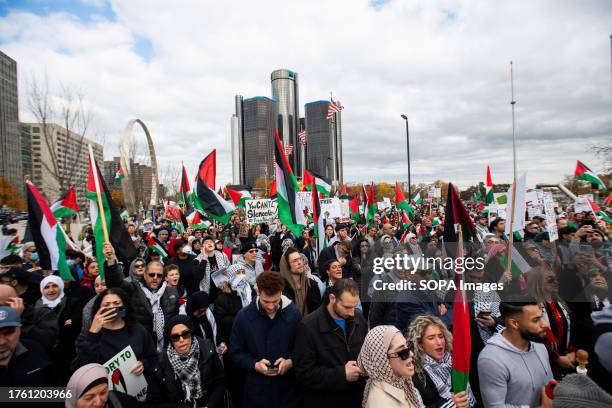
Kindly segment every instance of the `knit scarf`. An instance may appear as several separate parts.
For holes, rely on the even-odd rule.
[[[161,299],[167,286],[167,282],[163,282],[161,286],[157,291],[153,292],[149,289],[139,280],[139,284],[145,296],[150,303],[152,308],[153,318],[153,327],[156,334],[157,346],[157,351],[161,353],[163,349],[163,331],[165,322],[164,319],[164,314],[161,305]]]
[[[444,356],[441,361],[437,361],[425,353],[422,360],[423,368],[434,384],[440,396],[445,399],[450,399],[452,386],[451,380],[452,364],[452,357],[449,352],[445,352]],[[467,392],[469,400],[471,406],[474,406],[476,401],[469,384],[468,383]]]
[[[178,377],[186,395],[185,400],[188,401],[196,400],[202,397],[202,393],[200,373],[198,364],[200,353],[199,345],[196,338],[192,338],[192,343],[187,355],[180,355],[170,343],[167,347],[167,355],[172,368],[176,377]]]

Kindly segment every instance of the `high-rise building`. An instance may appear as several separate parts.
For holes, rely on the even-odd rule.
[[[343,181],[342,141],[341,124],[341,116],[340,112],[334,114],[332,120],[327,119],[328,109],[330,102],[321,100],[309,103],[305,105],[305,122],[307,138],[307,163],[306,168],[329,178],[336,184]]]
[[[263,188],[263,184],[262,180],[274,178],[273,154],[275,107],[276,103],[270,98],[262,96],[257,96],[252,98],[244,99],[242,103],[242,117],[243,133],[242,144],[243,152],[244,180],[246,184],[256,188]]]
[[[99,165],[103,163],[103,146],[95,142],[55,124],[46,124],[46,129],[41,123],[22,123],[21,127],[23,132],[29,134],[32,165],[31,180],[47,198],[51,202],[57,200],[62,192],[66,191],[70,185],[74,186],[80,211],[88,212],[88,201],[85,195],[89,172],[88,154],[88,145],[92,146],[94,157]]]
[[[130,161],[130,173],[134,187],[135,199],[138,206],[142,202],[144,206],[150,201],[152,190],[152,167],[150,166]],[[122,186],[121,181],[114,179],[121,165],[121,158],[117,156],[110,160],[103,161],[103,176],[110,190],[121,190]]]
[[[235,95],[235,114],[232,115],[231,122],[231,141],[232,163],[232,176],[234,184],[245,184],[244,164],[243,137],[243,97],[240,95]]]
[[[15,187],[17,191],[21,192],[23,184],[23,175],[21,157],[21,141],[19,125],[18,106],[17,71],[17,65],[16,61],[0,51],[0,177],[2,177],[4,182]]]
[[[280,69],[271,72],[272,99],[277,102],[275,114],[276,119],[275,123],[280,138],[285,146],[289,145],[293,145],[293,152],[288,158],[296,176],[302,176],[302,146],[298,143],[297,138],[299,114],[299,98],[298,73],[287,69]]]

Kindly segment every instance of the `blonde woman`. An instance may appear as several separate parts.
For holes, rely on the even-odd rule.
[[[414,373],[413,354],[402,333],[395,326],[384,325],[373,328],[366,337],[357,360],[359,367],[366,372],[368,379],[365,387],[362,404],[364,408],[419,408],[424,406],[419,393],[414,386],[411,379]]]
[[[467,391],[453,394],[451,385],[452,357],[452,334],[438,317],[423,315],[417,317],[410,325],[408,333],[408,344],[414,348],[414,364],[415,374],[413,378],[414,384],[419,391],[426,407],[456,406],[458,408],[465,408],[476,405],[476,400],[468,383]]]

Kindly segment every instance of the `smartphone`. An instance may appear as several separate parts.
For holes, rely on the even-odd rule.
[[[115,308],[115,311],[118,317],[125,317],[126,313],[126,307],[122,306],[120,307]]]
[[[104,314],[113,309],[112,307],[104,307],[106,308],[101,308],[100,310],[100,314]]]
[[[278,372],[279,369],[278,366],[274,365],[268,365],[268,370],[267,368],[268,373],[273,373]]]
[[[583,252],[590,254],[594,254],[594,249],[591,245],[587,244],[580,244],[579,249],[582,253]]]

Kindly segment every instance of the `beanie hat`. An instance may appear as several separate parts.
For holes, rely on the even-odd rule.
[[[612,397],[608,394],[586,375],[576,374],[572,374],[567,376],[554,388],[554,393],[553,408],[560,408],[581,407],[588,408],[612,407]]]

